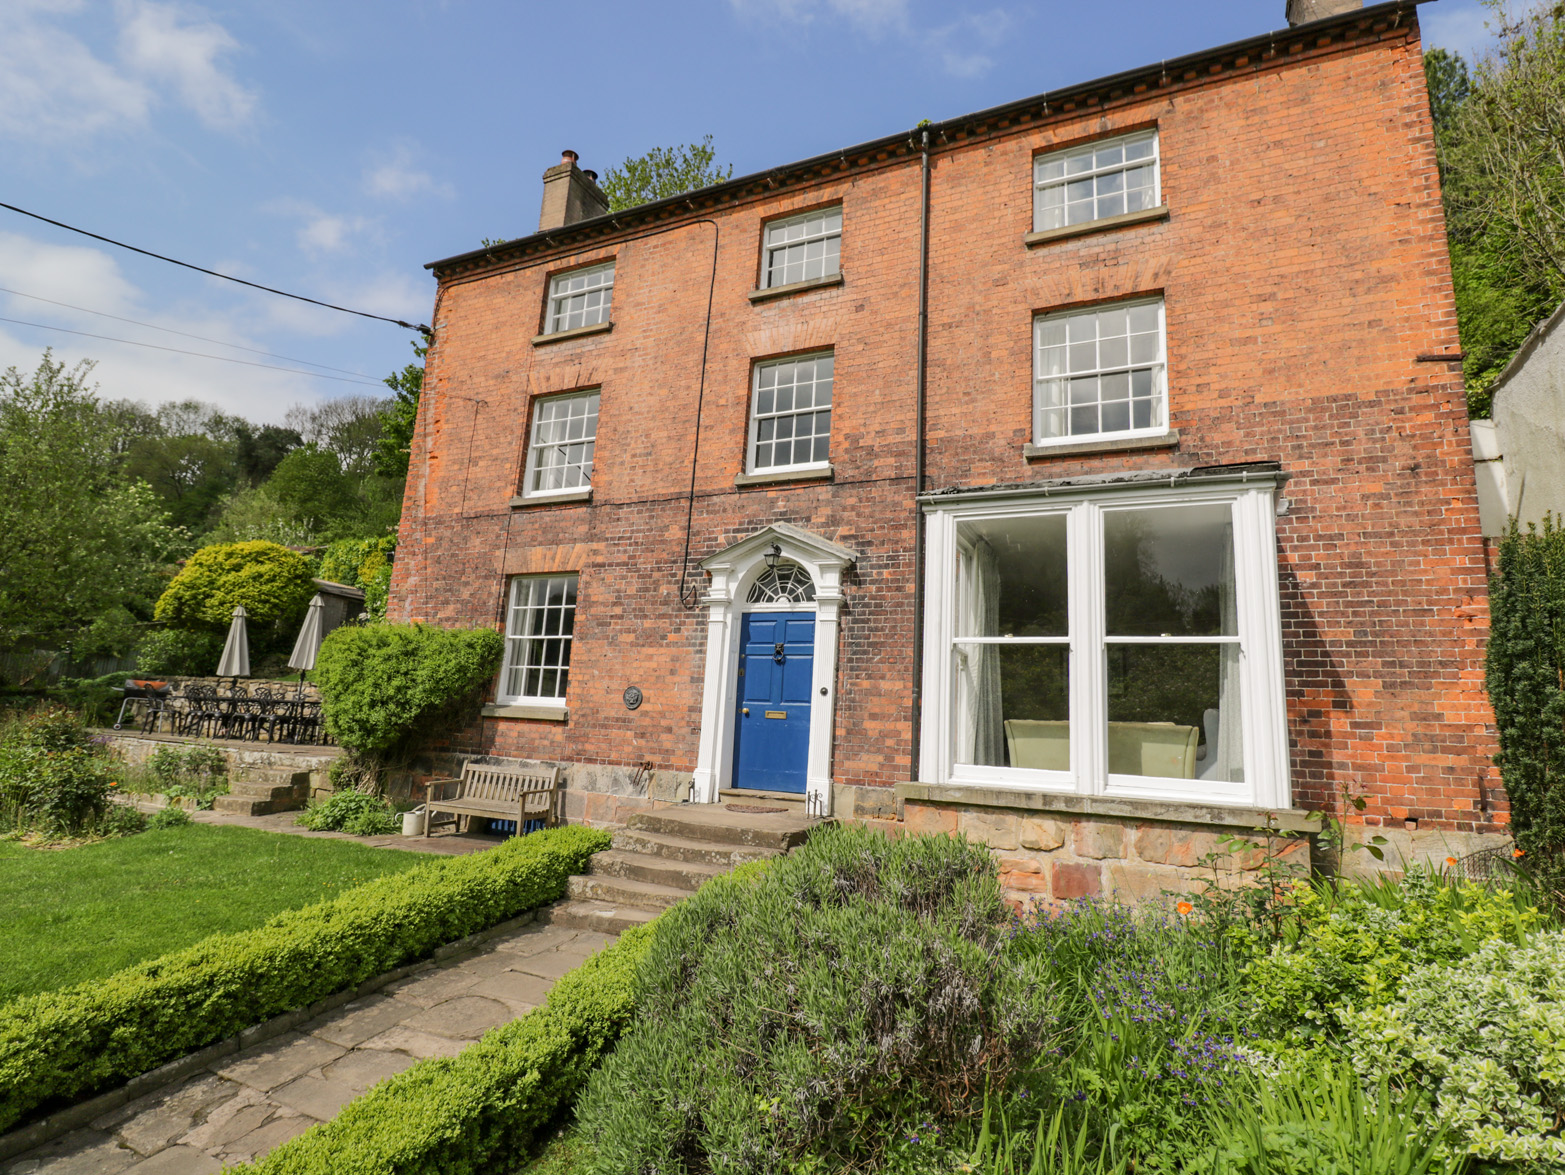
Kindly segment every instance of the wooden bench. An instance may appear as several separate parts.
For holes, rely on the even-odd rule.
[[[555,803],[561,770],[558,766],[530,765],[516,761],[495,765],[469,760],[463,764],[461,776],[429,780],[425,832],[426,838],[437,824],[457,826],[459,833],[467,830],[461,822],[475,816],[516,821],[519,836],[527,822],[542,820],[546,826],[555,823]],[[450,814],[437,821],[436,812]]]

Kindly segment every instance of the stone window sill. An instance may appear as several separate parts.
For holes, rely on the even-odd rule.
[[[482,708],[482,717],[490,718],[527,719],[558,722],[566,722],[568,718],[568,708],[537,705],[515,704],[485,704]]]
[[[1171,212],[1167,204],[1158,207],[1099,219],[1093,221],[1025,234],[1023,238],[1025,246],[1032,247],[1057,241],[1141,224],[1167,220]]]
[[[531,342],[534,347],[553,343],[612,331],[613,325],[612,320],[597,324],[542,334],[533,337]]]
[[[802,468],[754,473],[742,473],[736,476],[734,484],[739,487],[803,481],[819,481],[832,479],[834,467],[828,463],[823,465]]]
[[[843,273],[838,273],[817,278],[764,289],[753,290],[747,295],[753,304],[811,290],[843,285]]]
[[[1174,823],[1203,824],[1251,830],[1264,827],[1270,822],[1280,831],[1311,833],[1320,831],[1320,822],[1301,809],[1273,810],[1187,801],[1159,800],[1043,792],[968,784],[899,783],[895,788],[898,805],[910,801],[1041,812],[1107,816]]]
[[[514,508],[536,507],[562,503],[589,502],[593,493],[591,487],[586,488],[556,493],[531,495],[516,495],[511,498],[509,504]]]
[[[1029,443],[1023,445],[1023,455],[1028,460],[1032,460],[1059,456],[1108,453],[1178,447],[1179,430],[1171,429],[1161,434],[1113,439],[1089,439],[1075,442],[1041,445]]]

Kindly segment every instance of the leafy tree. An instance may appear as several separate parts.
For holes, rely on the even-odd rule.
[[[233,446],[198,432],[143,436],[131,445],[125,461],[126,476],[144,481],[156,491],[175,522],[195,532],[204,531],[215,516],[225,494],[232,490],[236,476]]]
[[[382,417],[389,405],[387,401],[372,396],[350,395],[324,401],[313,407],[297,405],[287,411],[285,422],[300,435],[305,444],[336,456],[344,473],[361,477],[371,471],[382,430]]]
[[[307,443],[284,458],[265,487],[266,494],[283,508],[292,519],[307,528],[310,533],[318,535],[344,519],[356,519],[362,512],[355,479],[346,473],[337,454]]]
[[[236,458],[237,472],[241,479],[252,487],[262,484],[289,452],[303,444],[303,439],[295,429],[272,425],[256,426],[242,420],[235,423]]]
[[[599,186],[608,198],[611,211],[619,211],[642,204],[721,183],[731,177],[733,169],[731,164],[726,169],[715,163],[715,151],[710,133],[698,144],[653,149],[643,156],[627,159],[607,172]]]
[[[156,495],[144,483],[125,480],[111,430],[105,428],[96,393],[85,384],[92,364],[83,363],[69,371],[47,351],[31,376],[11,367],[0,378],[0,640],[11,641],[24,634],[52,638],[79,630],[116,608],[144,609],[158,591],[163,570],[186,539],[170,522]]]
[[[1530,332],[1565,296],[1565,6],[1543,6],[1517,22],[1507,19],[1503,0],[1485,0],[1496,16],[1499,48],[1469,69],[1459,56],[1435,49],[1424,58],[1443,186],[1470,414],[1488,416],[1491,384]]]
[[[382,416],[382,431],[374,454],[374,467],[384,478],[405,479],[408,473],[411,446],[425,373],[424,362],[428,347],[412,341],[412,346],[419,362],[406,365],[403,369],[383,380],[393,393]]]

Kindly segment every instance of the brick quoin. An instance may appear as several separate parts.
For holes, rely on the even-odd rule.
[[[1507,820],[1481,663],[1488,624],[1485,565],[1459,361],[1460,351],[1416,15],[1412,6],[1383,5],[1350,22],[1334,20],[1186,71],[962,125],[932,147],[925,491],[1016,485],[1080,476],[1274,460],[1287,476],[1278,528],[1285,679],[1294,807],[1333,808],[1346,788],[1366,796],[1368,824],[1496,833]],[[786,521],[856,551],[842,614],[832,766],[834,784],[885,789],[910,778],[913,740],[915,483],[920,167],[917,150],[892,144],[769,186],[764,181],[627,222],[443,262],[391,597],[392,619],[500,627],[507,575],[570,570],[581,576],[567,723],[485,718],[453,740],[447,750],[689,773],[696,765],[706,648],[706,609],[681,606],[679,591],[705,589],[698,561],[773,522]],[[1033,314],[1056,308],[1160,292],[1166,301],[1171,449],[1030,459]],[[1156,125],[1168,219],[1026,247],[1032,216],[1031,159],[1040,150]],[[753,362],[757,359],[827,348],[836,354],[830,481],[742,487]],[[534,399],[587,386],[602,388],[591,501],[516,508]],[[763,221],[840,201],[842,285],[756,303]],[[535,346],[551,274],[614,258],[613,331]],[[1088,873],[1062,864],[1070,892],[1097,892]],[[645,691],[639,710],[621,704],[627,684]]]

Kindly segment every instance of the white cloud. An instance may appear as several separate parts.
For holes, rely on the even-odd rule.
[[[286,217],[299,219],[301,223],[295,233],[300,250],[313,257],[347,252],[358,239],[378,234],[378,222],[362,216],[328,212],[306,201],[286,199],[272,202],[266,206],[266,210]]]
[[[87,39],[105,24],[97,10],[75,0],[0,0],[0,136],[56,143],[87,140],[103,132],[144,126],[155,108],[166,99],[178,101],[214,129],[231,130],[246,123],[254,114],[257,97],[222,69],[219,58],[239,47],[224,27],[169,4],[140,0],[119,0],[114,9],[118,27],[117,60],[94,48]]]
[[[922,47],[950,75],[962,78],[980,77],[991,69],[994,61],[986,50],[999,47],[1015,21],[1005,9],[997,8],[981,12],[964,12],[944,24],[923,28],[913,15],[910,0],[729,0],[730,6],[739,16],[757,21],[782,21],[805,25],[821,17],[836,17],[872,38],[892,33]]]
[[[823,10],[842,18],[866,32],[878,33],[890,28],[906,29],[909,17],[909,0],[728,0],[734,10],[744,16],[758,19],[777,18],[800,23],[809,23]]]
[[[176,6],[141,0],[122,0],[118,6],[121,22],[120,55],[128,66],[147,78],[174,86],[183,101],[204,123],[215,129],[231,129],[249,121],[256,105],[255,95],[223,71],[217,58],[238,48],[238,43],[221,25],[185,16]]]
[[[1446,4],[1426,7],[1419,13],[1425,49],[1442,48],[1461,55],[1470,65],[1494,47],[1495,41],[1490,25],[1494,19],[1492,12],[1474,0],[1447,0]]]
[[[374,386],[357,387],[250,364],[298,368],[297,362],[233,348],[292,351],[255,335],[254,328],[263,319],[243,297],[225,311],[205,295],[188,307],[170,311],[147,310],[148,297],[122,274],[113,256],[93,247],[52,245],[18,234],[0,232],[0,284],[17,293],[0,293],[0,317],[101,336],[97,338],[0,321],[0,369],[12,366],[31,372],[47,346],[70,365],[87,358],[99,364],[91,377],[105,399],[133,399],[152,404],[195,398],[259,422],[280,423],[287,405],[351,391],[376,394]],[[179,351],[207,353],[245,362],[223,362]],[[170,350],[158,350],[110,340],[134,340]],[[317,317],[345,318],[316,309]],[[103,313],[136,320],[123,323]]]
[[[85,137],[114,127],[144,122],[154,97],[148,87],[95,55],[83,42],[50,21],[73,13],[79,4],[34,4],[19,0],[0,4],[0,136],[46,140]]]
[[[429,173],[416,167],[412,149],[404,144],[398,146],[390,156],[367,169],[364,178],[364,189],[372,197],[405,201],[426,193],[445,199],[454,199],[455,191],[451,184],[437,180]]]

